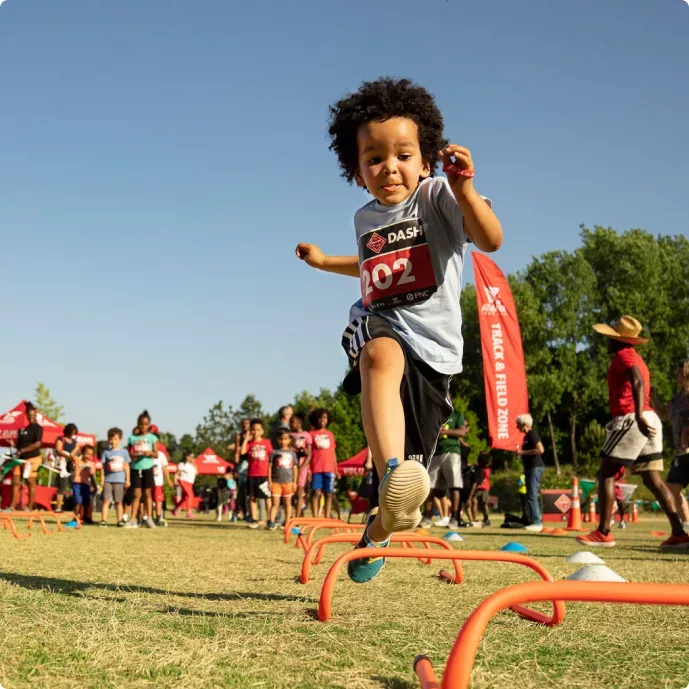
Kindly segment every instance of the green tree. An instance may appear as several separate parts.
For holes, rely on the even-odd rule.
[[[229,456],[228,447],[234,440],[236,426],[235,421],[236,412],[230,407],[225,408],[223,402],[219,401],[211,407],[201,423],[196,427],[195,452],[202,452],[206,447],[211,447],[215,453],[224,458]]]
[[[197,454],[205,449],[205,447],[197,452],[196,443],[194,437],[188,433],[181,436],[177,449],[179,458],[174,460],[178,462],[189,454],[192,453]]]
[[[35,391],[35,406],[38,411],[45,416],[54,421],[60,421],[63,416],[63,407],[58,405],[52,397],[51,393],[48,387],[39,382]]]
[[[238,409],[231,412],[233,433],[238,432],[241,427],[241,421],[245,418],[249,419],[262,418],[267,425],[270,419],[266,419],[266,413],[261,404],[253,394],[248,394],[241,402]]]

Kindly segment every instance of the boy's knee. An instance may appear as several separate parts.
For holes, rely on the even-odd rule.
[[[389,368],[395,365],[404,364],[404,356],[401,347],[397,341],[391,338],[378,338],[368,342],[364,347],[361,354],[360,366],[362,370],[381,369]]]

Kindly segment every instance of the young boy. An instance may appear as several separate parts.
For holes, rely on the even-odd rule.
[[[290,420],[290,427],[293,447],[297,454],[299,459],[299,464],[297,485],[296,516],[298,518],[302,516],[302,512],[304,508],[304,501],[308,486],[311,479],[311,468],[310,468],[312,449],[312,439],[311,434],[303,430],[303,419],[301,415],[294,413]]]
[[[491,525],[489,517],[488,504],[490,493],[490,482],[491,468],[490,470],[491,459],[490,454],[486,452],[481,452],[478,458],[478,462],[480,483],[477,485],[476,492],[477,508],[482,511],[483,517],[482,526],[487,527]],[[475,508],[475,515],[477,511]]]
[[[153,474],[153,480],[154,484],[152,498],[153,502],[154,516],[154,522],[157,526],[166,527],[168,526],[167,522],[164,517],[165,496],[164,487],[166,483],[171,490],[174,486],[168,470],[169,461],[166,454],[162,450],[157,448],[157,455],[154,459]]]
[[[248,455],[248,490],[251,519],[248,526],[253,529],[258,528],[258,500],[266,498],[266,509],[270,511],[270,493],[266,491],[269,473],[269,459],[273,450],[271,442],[263,438],[264,428],[262,420],[254,418],[251,422],[250,431],[243,439],[241,453]]]
[[[320,508],[321,496],[324,496],[324,518],[330,518],[335,488],[335,478],[337,471],[337,462],[335,453],[336,443],[334,434],[326,428],[331,422],[330,412],[325,409],[315,409],[309,416],[309,420],[313,428],[310,432],[312,440],[311,465],[312,477],[312,493],[311,504],[313,516],[318,516]]]
[[[100,472],[100,482],[104,491],[100,526],[106,528],[110,503],[114,501],[116,511],[118,527],[124,527],[125,523],[123,519],[123,506],[124,494],[130,484],[130,467],[131,459],[127,450],[121,447],[123,433],[121,429],[113,427],[108,430],[108,436],[109,448],[104,451],[101,459],[102,465]]]
[[[289,431],[283,430],[277,432],[276,441],[279,449],[273,451],[270,460],[269,487],[272,499],[271,513],[267,528],[272,530],[276,529],[276,517],[282,500],[285,522],[290,521],[292,510],[292,498],[296,489],[298,457],[296,452],[291,447],[292,439]]]
[[[375,197],[354,215],[358,255],[328,257],[314,244],[298,244],[295,254],[314,268],[360,278],[362,299],[353,306],[342,342],[353,366],[344,383],[345,391],[361,394],[363,425],[381,481],[379,509],[370,519],[359,546],[373,549],[370,558],[350,562],[349,577],[358,582],[368,582],[381,571],[385,559],[375,556],[375,549],[388,544],[391,533],[415,527],[421,519],[420,508],[429,492],[427,465],[433,455],[440,429],[453,411],[448,398],[450,377],[462,371],[462,347],[460,298],[463,258],[469,240],[480,250],[494,252],[502,243],[502,229],[489,204],[473,189],[474,164],[468,148],[447,143],[443,137],[443,118],[430,93],[407,79],[383,78],[363,85],[330,108],[330,147],[337,155],[343,176]],[[438,157],[442,160],[447,179],[433,177]]]
[[[90,512],[91,500],[92,496],[96,493],[97,487],[95,481],[95,461],[94,463],[95,450],[93,446],[89,445],[85,445],[81,450],[80,454],[76,456],[74,463],[73,483],[72,485],[74,504],[74,513],[76,518],[87,524],[93,524]]]

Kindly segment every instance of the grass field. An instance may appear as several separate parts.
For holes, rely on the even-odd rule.
[[[297,584],[302,552],[282,544],[282,534],[201,520],[193,522],[173,521],[168,529],[127,531],[92,527],[57,535],[35,534],[21,542],[0,530],[0,684],[6,689],[127,688],[322,687],[406,689],[417,686],[411,666],[416,653],[427,652],[440,673],[459,628],[472,609],[495,589],[535,578],[529,570],[513,565],[466,563],[464,585],[448,586],[435,577],[441,565],[424,566],[411,561],[390,561],[378,581],[359,586],[342,577],[335,591],[332,622],[319,623],[314,615],[326,566],[349,546],[330,546],[321,565],[314,567],[309,585]],[[689,609],[568,603],[566,623],[553,629],[536,626],[507,611],[498,615],[486,630],[474,670],[472,687],[552,687],[681,688],[689,682]],[[689,554],[661,554],[649,530],[667,527],[661,520],[646,520],[619,534],[618,548],[602,553],[610,567],[630,581],[689,582]],[[558,579],[575,570],[563,558],[577,549],[573,538],[485,529],[470,531],[462,548],[494,550],[515,537]]]

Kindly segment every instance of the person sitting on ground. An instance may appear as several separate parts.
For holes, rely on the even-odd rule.
[[[283,430],[277,434],[277,449],[272,452],[270,460],[270,472],[268,476],[269,488],[272,499],[270,519],[266,528],[273,530],[277,528],[276,520],[281,501],[282,502],[284,522],[288,522],[292,515],[292,498],[296,490],[298,457],[292,446],[292,438],[288,431]]]
[[[522,414],[517,417],[516,426],[524,435],[522,443],[516,450],[516,454],[522,458],[527,491],[528,522],[526,526],[527,531],[539,532],[543,530],[540,499],[540,487],[545,467],[543,459],[544,447],[539,434],[533,427],[533,417],[529,414]]]
[[[608,338],[608,352],[613,355],[608,371],[608,387],[612,420],[606,427],[606,439],[602,447],[599,474],[599,528],[586,535],[578,536],[576,540],[587,546],[614,547],[616,542],[610,531],[614,494],[614,477],[621,465],[628,467],[632,474],[639,473],[644,484],[653,494],[668,518],[672,529],[672,535],[659,546],[663,549],[689,549],[689,536],[684,530],[672,496],[661,476],[663,468],[662,449],[662,423],[650,404],[650,373],[643,359],[635,350],[635,346],[645,344],[648,340],[639,336],[643,326],[632,316],[622,316],[612,327],[604,324],[595,325],[594,330]]]
[[[311,434],[303,430],[303,417],[295,412],[290,419],[290,425],[293,447],[299,459],[298,476],[296,498],[296,518],[301,517],[304,507],[305,498],[307,498],[308,487],[311,481],[311,470],[312,438]]]
[[[77,426],[73,423],[68,423],[64,428],[63,435],[56,440],[55,447],[55,453],[57,457],[57,461],[58,481],[55,512],[60,513],[63,511],[64,499],[71,489],[71,477],[73,464],[77,451],[77,435],[78,431]]]
[[[689,484],[689,360],[685,360],[678,365],[676,371],[677,391],[668,405],[663,406],[655,389],[651,387],[651,403],[654,409],[663,421],[669,420],[671,424],[674,456],[671,466],[666,478],[666,484],[673,496],[676,509],[683,523],[685,531],[689,530],[689,508],[683,492]]]
[[[101,458],[100,483],[103,487],[103,499],[100,526],[106,528],[110,503],[114,501],[118,527],[124,527],[125,523],[123,516],[123,506],[124,494],[131,482],[130,477],[130,467],[131,459],[126,448],[121,447],[123,433],[121,429],[115,427],[108,429],[108,437],[109,447],[103,453]]]
[[[330,518],[337,471],[337,463],[335,451],[336,447],[336,440],[334,434],[327,429],[331,421],[331,414],[327,409],[319,408],[311,412],[308,418],[313,428],[310,432],[312,439],[312,456],[311,460],[312,480],[312,500],[311,504],[313,517],[319,516],[320,510],[321,497],[324,496],[324,518]]]
[[[76,518],[86,524],[93,524],[91,513],[92,497],[97,493],[97,485],[95,481],[95,448],[90,445],[86,445],[81,448],[80,453],[76,458],[74,465],[73,482],[72,487],[74,503],[74,513]]]
[[[255,529],[259,527],[259,514],[258,499],[265,499],[267,509],[271,510],[270,495],[268,488],[269,459],[273,451],[272,443],[263,437],[264,433],[264,427],[262,419],[252,419],[250,433],[244,438],[241,450],[241,454],[247,454],[249,459],[247,477],[250,514],[251,520],[248,524],[249,528]]]

